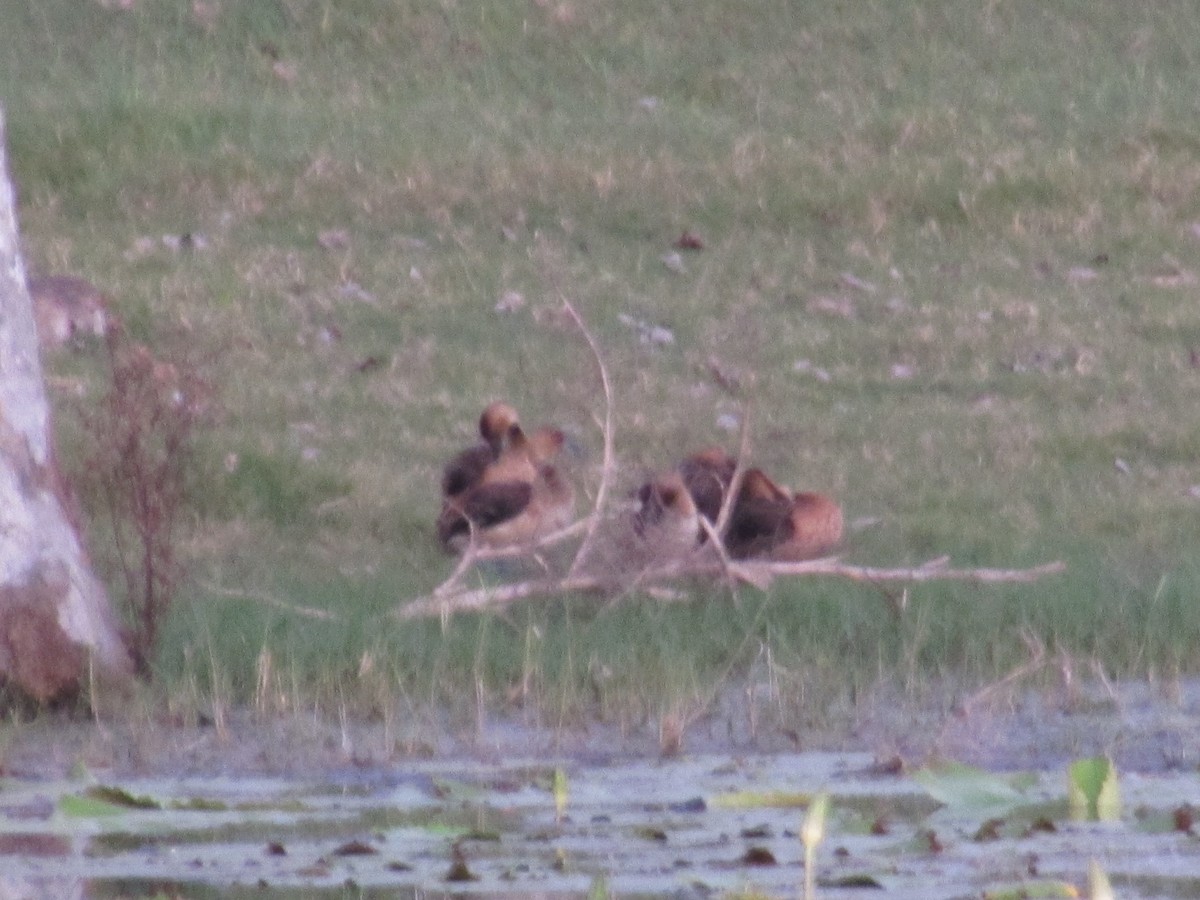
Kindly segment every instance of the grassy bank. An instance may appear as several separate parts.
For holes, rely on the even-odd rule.
[[[191,572],[155,665],[169,696],[248,702],[268,691],[280,705],[415,710],[434,703],[503,708],[519,699],[557,718],[597,711],[632,721],[705,700],[713,686],[769,656],[791,721],[887,680],[914,692],[934,674],[993,679],[1027,657],[1021,631],[1113,675],[1166,676],[1200,669],[1197,466],[1200,329],[1195,252],[1200,241],[1200,23],[1185,2],[1136,9],[1122,2],[857,3],[852,14],[822,3],[355,2],[135,3],[129,11],[65,0],[0,9],[0,71],[28,265],[35,271],[80,273],[103,287],[134,335],[200,363],[218,387],[223,415],[200,437],[198,490],[181,541]],[[508,396],[530,421],[558,421],[581,445],[577,487],[596,489],[602,398],[585,343],[557,311],[560,288],[591,324],[613,373],[621,490],[691,447],[737,441],[721,424],[742,407],[712,376],[736,380],[753,403],[753,459],[786,482],[836,493],[853,523],[847,559],[890,566],[948,554],[959,565],[1012,566],[1064,558],[1068,574],[1031,586],[916,585],[900,618],[873,589],[808,579],[733,600],[716,586],[669,608],[638,596],[611,610],[579,597],[532,602],[503,616],[400,625],[386,614],[439,583],[452,567],[431,538],[440,463],[469,439],[483,403]],[[60,405],[97,386],[98,355],[83,353],[52,360]],[[628,318],[669,329],[673,343],[644,345]],[[702,237],[705,249],[662,262],[685,228]],[[80,440],[66,411],[59,418],[67,457]],[[287,605],[327,610],[335,619],[300,616]],[[190,251],[161,238],[197,235]]]

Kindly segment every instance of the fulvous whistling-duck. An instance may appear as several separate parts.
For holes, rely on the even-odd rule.
[[[446,498],[437,525],[438,539],[450,550],[460,550],[472,536],[486,546],[497,547],[529,542],[568,524],[573,511],[574,491],[551,462],[563,446],[565,438],[561,430],[545,427],[526,435],[517,423],[509,426],[502,450],[494,461],[485,467],[474,484],[455,496]]]
[[[497,401],[488,405],[481,414],[479,421],[479,431],[483,441],[461,451],[445,467],[442,478],[442,492],[444,497],[455,497],[477,484],[482,478],[485,470],[498,459],[511,427],[518,424],[518,415],[515,409],[507,403]]]
[[[439,538],[447,549],[459,552],[473,539],[483,546],[495,548],[530,543],[569,524],[574,508],[574,491],[555,466],[542,463],[532,481],[514,480],[485,483],[470,490],[454,502],[452,514],[443,514],[438,523]]]
[[[715,524],[736,468],[736,460],[721,448],[712,447],[686,458],[676,468],[700,514]]]
[[[725,538],[726,547],[733,558],[762,557],[780,561],[797,561],[816,558],[828,553],[840,542],[843,534],[843,514],[836,502],[826,496],[815,493],[790,494],[758,469],[746,470],[733,510]]]
[[[642,485],[637,494],[641,505],[634,518],[634,531],[659,555],[670,557],[688,552],[698,545],[702,533],[698,509],[682,475],[676,470]]]

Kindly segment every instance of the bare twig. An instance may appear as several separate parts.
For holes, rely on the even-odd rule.
[[[699,518],[701,528],[714,548],[720,562],[735,604],[740,607],[740,595],[737,587],[739,579],[731,575],[732,566],[723,538],[733,511],[736,499],[746,470],[749,453],[751,408],[749,400],[742,407],[742,422],[739,439],[739,447],[732,476],[725,492],[715,523],[710,523],[703,514]],[[764,590],[766,585],[750,579],[751,584]]]
[[[467,546],[451,574],[436,588],[432,591],[432,596],[440,596],[453,595],[460,585],[463,577],[476,563],[493,560],[520,557],[536,556],[539,550],[559,544],[576,536],[588,526],[590,520],[585,517],[546,535],[531,543],[494,548],[484,547],[473,541]]]
[[[588,524],[584,536],[568,571],[568,578],[577,575],[593,544],[597,528],[601,520],[612,474],[614,470],[613,412],[613,393],[608,371],[598,344],[582,318],[559,288],[560,299],[567,313],[579,329],[589,346],[597,366],[605,397],[605,412],[603,426],[603,453],[601,479],[597,492],[592,512],[587,520]]]
[[[779,563],[750,561],[737,564],[736,571],[744,570],[747,575],[762,573],[774,576],[829,575],[864,582],[919,582],[937,580],[952,580],[982,583],[1031,582],[1043,577],[1065,571],[1065,563],[1058,561],[1026,569],[1004,569],[986,568],[952,569],[947,567],[944,557],[916,567],[882,568],[844,564],[837,557],[792,563]]]
[[[747,466],[750,449],[751,402],[747,400],[742,409],[742,422],[739,439],[739,447],[734,471],[722,502],[714,528],[717,533],[724,535],[737,498]]]
[[[821,575],[861,582],[920,582],[938,580],[954,580],[980,583],[1029,582],[1065,571],[1065,563],[1058,561],[1026,569],[950,568],[941,559],[916,567],[881,568],[845,564],[835,557],[794,563],[755,561],[737,562],[685,561],[646,570],[639,579],[648,588],[685,577],[719,577],[727,574],[740,581],[761,588],[769,585],[774,578]],[[417,599],[397,609],[393,615],[405,619],[500,607],[531,597],[573,592],[598,593],[613,589],[614,585],[610,580],[589,576],[568,576],[560,579],[547,578]],[[663,600],[690,600],[688,594],[674,593]]]
[[[474,539],[475,528],[473,523],[467,520],[471,535],[471,539],[462,554],[455,568],[449,577],[433,591],[433,596],[442,596],[452,592],[458,585],[462,577],[476,562],[479,549]]]
[[[721,574],[728,585],[736,606],[740,607],[740,594],[738,589],[739,577],[734,574],[734,565],[729,556],[719,529],[709,522],[705,516],[699,515],[699,521],[700,525],[718,557],[722,570]],[[769,579],[767,583],[750,582],[761,589],[765,589],[769,583]],[[739,474],[735,471],[735,480]]]

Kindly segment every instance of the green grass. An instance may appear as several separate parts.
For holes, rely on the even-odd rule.
[[[479,693],[497,707],[523,681],[546,716],[652,716],[746,670],[765,644],[811,706],[894,679],[916,692],[925,677],[995,678],[1025,658],[1020,629],[1121,676],[1200,671],[1197,540],[1195,385],[1200,323],[1190,282],[1200,219],[1200,27],[1188,3],[919,3],[632,3],[250,2],[224,5],[211,23],[196,20],[190,3],[140,3],[127,12],[61,0],[0,9],[0,68],[27,260],[32,270],[82,273],[106,289],[135,335],[200,358],[219,385],[224,415],[200,443],[201,489],[182,541],[192,572],[156,665],[169,692],[219,674],[237,703],[254,696],[258,653],[267,648],[299,703],[377,696],[358,673],[365,653],[384,695],[469,707]],[[836,493],[851,519],[879,520],[850,536],[848,559],[890,566],[948,554],[960,565],[1012,566],[1065,558],[1069,574],[1029,586],[913,585],[906,615],[895,620],[875,591],[837,582],[802,581],[733,602],[715,586],[690,605],[659,606],[643,597],[599,613],[587,598],[535,601],[499,617],[401,625],[386,614],[437,584],[451,569],[431,538],[440,463],[467,440],[483,403],[506,395],[532,420],[558,420],[585,444],[579,486],[596,486],[600,393],[584,343],[555,313],[557,286],[570,296],[601,341],[615,381],[617,444],[626,486],[687,448],[735,440],[715,423],[738,405],[706,374],[710,359],[754,386],[754,459],[785,481]],[[672,328],[676,343],[657,351],[641,346],[619,313]],[[686,227],[707,243],[675,274],[658,259]],[[54,370],[96,384],[95,359],[56,360]],[[255,597],[334,611],[336,621],[308,620]],[[175,254],[159,237],[202,232],[208,246]],[[526,307],[505,317],[492,310],[506,290],[524,295]],[[342,228],[347,243],[326,250],[317,237]],[[597,665],[621,673],[596,689]],[[77,442],[63,412],[64,453]]]

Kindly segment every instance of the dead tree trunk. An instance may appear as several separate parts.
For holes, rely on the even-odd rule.
[[[35,322],[19,247],[13,190],[7,167],[4,114],[0,108],[0,679],[40,702],[70,695],[86,682],[89,673],[125,679],[133,668],[105,589],[93,572],[72,519],[54,455],[49,406],[44,387]]]

